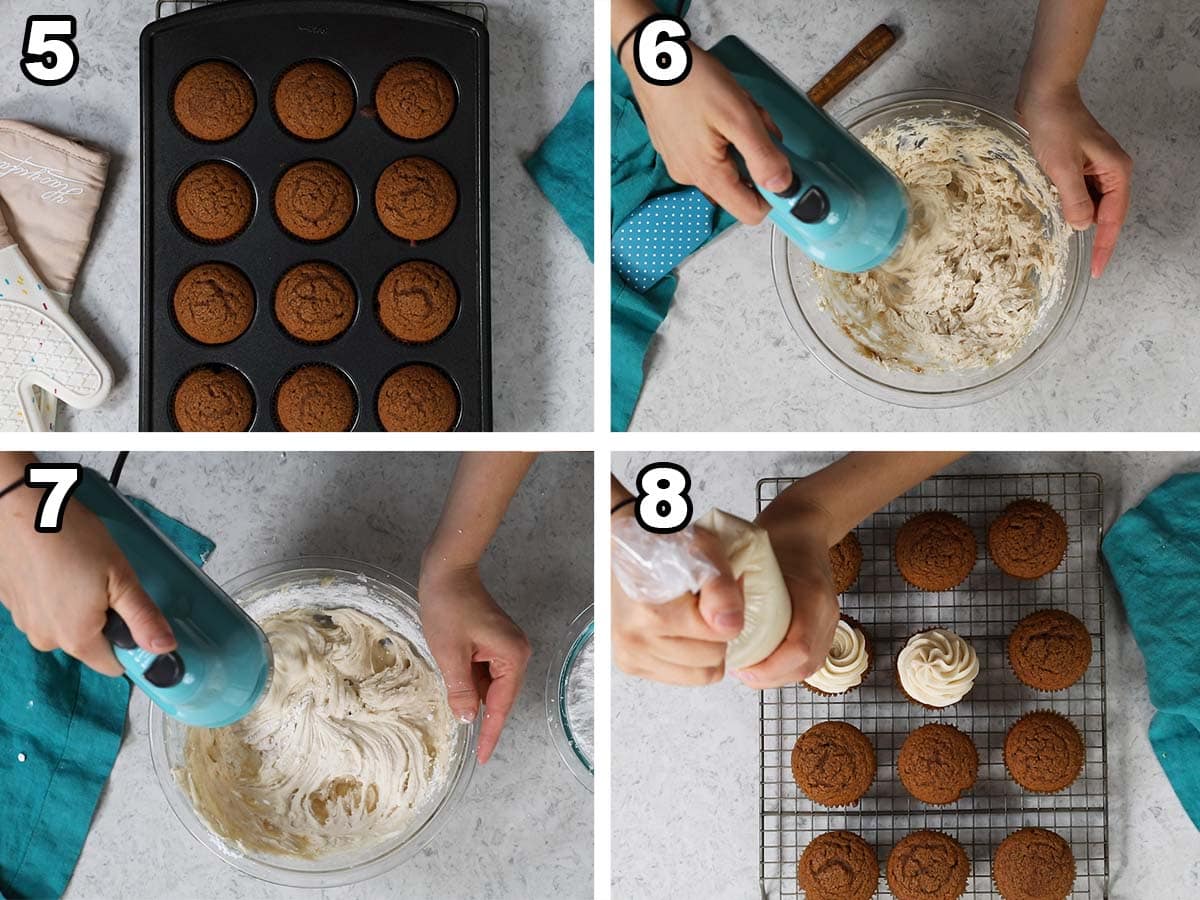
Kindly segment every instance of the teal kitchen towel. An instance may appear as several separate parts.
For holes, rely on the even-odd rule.
[[[1177,474],[1156,489],[1138,506],[1120,517],[1103,542],[1103,552],[1120,594],[1133,634],[1144,656],[1151,701],[1157,711],[1149,728],[1149,740],[1172,786],[1194,825],[1200,829],[1200,473]]]
[[[583,246],[590,261],[594,255],[594,195],[593,190],[594,146],[593,83],[589,81],[580,91],[563,118],[547,136],[537,151],[525,164],[528,172]]]
[[[0,896],[11,898],[61,896],[71,878],[101,793],[119,750],[130,692],[129,680],[100,675],[60,651],[47,653],[34,650],[14,625],[7,610],[0,606],[0,760],[0,792],[5,810],[0,817]],[[211,540],[141,501],[132,502],[195,563],[202,565],[215,546]]]

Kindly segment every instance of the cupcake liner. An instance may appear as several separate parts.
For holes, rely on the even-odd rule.
[[[973,738],[962,729],[948,722],[927,722],[915,729],[907,735],[896,755],[896,778],[908,794],[920,803],[932,807],[941,808],[952,806],[960,801],[965,793],[969,791],[978,783],[979,777],[980,758],[978,749]],[[975,762],[975,775],[971,785],[961,791],[958,798],[944,803],[929,801],[917,796],[904,782],[899,770],[899,757],[907,740],[920,729],[934,724],[941,725],[952,728],[967,737],[974,754]]]
[[[1023,791],[1032,794],[1049,796],[1062,793],[1072,787],[1083,774],[1087,764],[1086,755],[1086,744],[1078,726],[1069,718],[1054,710],[1048,709],[1037,709],[1022,715],[1012,723],[1006,731],[1001,750],[1005,768],[1009,779]],[[1013,774],[1008,763],[1007,754],[1004,749],[1011,731],[1023,720],[1034,714],[1051,715],[1069,724],[1079,738],[1080,745],[1084,751],[1084,756],[1079,768],[1075,775],[1069,783],[1058,789],[1050,791],[1036,790],[1021,783]]]
[[[958,700],[953,703],[942,706],[932,706],[924,703],[914,698],[905,690],[900,677],[900,670],[897,664],[894,671],[894,681],[901,694],[912,704],[928,710],[939,711],[951,709],[955,706],[971,692],[969,691]],[[913,632],[905,639],[904,646],[915,636],[928,632],[940,629],[952,632],[957,635],[959,633],[943,625],[933,625]]]
[[[824,697],[844,697],[856,691],[866,680],[873,670],[875,656],[872,637],[868,631],[854,618],[842,612],[840,619],[847,622],[851,627],[858,630],[863,634],[867,655],[867,666],[861,676],[860,683],[839,693],[828,693],[812,686],[806,681],[799,682],[801,686],[813,694]]]
[[[901,568],[895,553],[895,538],[892,543],[893,559],[897,571],[905,582],[912,587],[918,590],[929,593],[937,593],[956,589],[966,582],[978,563],[979,549],[979,542],[973,531],[962,517],[939,508],[924,510],[911,516],[902,523],[901,528],[919,516],[930,513],[939,513],[950,516],[965,526],[971,533],[975,543],[975,559],[970,570],[957,582],[945,588],[931,588],[916,584],[907,577]]]
[[[928,833],[941,835],[954,843],[962,853],[967,865],[967,876],[964,880],[963,889],[953,899],[958,900],[965,895],[970,884],[972,863],[970,856],[963,845],[956,837],[941,829],[927,828],[920,828],[906,833],[901,840],[915,834]],[[898,896],[888,876],[888,864],[891,858],[891,854],[900,842],[898,841],[889,851],[887,859],[883,867],[883,875],[893,896]]]

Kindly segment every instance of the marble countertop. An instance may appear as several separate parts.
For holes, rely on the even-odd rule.
[[[1102,279],[1092,282],[1077,325],[1054,357],[1028,380],[1002,397],[968,407],[937,411],[907,409],[870,398],[833,377],[808,351],[785,317],[771,272],[771,226],[736,227],[680,266],[680,286],[672,310],[650,349],[645,387],[630,429],[649,431],[798,431],[1183,430],[1197,427],[1194,317],[1200,308],[1200,219],[1195,213],[1200,193],[1194,174],[1200,162],[1200,16],[1191,0],[1142,4],[1112,0],[1080,82],[1084,98],[1098,119],[1135,159],[1132,205],[1113,261]],[[1036,3],[913,3],[873,0],[852,3],[757,0],[753,4],[695,3],[687,20],[702,47],[727,34],[738,34],[800,86],[812,84],[874,25],[885,21],[903,32],[897,45],[830,105],[835,116],[882,93],[921,88],[955,89],[1011,105],[1028,46]]]
[[[491,64],[491,157],[493,397],[495,430],[544,431],[590,430],[593,419],[592,269],[583,250],[526,172],[523,164],[565,112],[593,70],[591,14],[583,23],[573,6],[525,0],[496,0],[488,3]],[[25,120],[100,147],[112,154],[110,179],[92,244],[71,309],[77,321],[113,366],[118,381],[108,400],[98,410],[60,412],[58,430],[137,431],[138,360],[140,340],[139,33],[154,17],[154,0],[45,0],[36,12],[76,16],[81,60],[76,76],[58,88],[32,85],[14,69],[0,104],[0,117]],[[0,58],[18,60],[24,28],[14,26],[0,31]]]
[[[543,708],[546,671],[573,618],[592,602],[591,454],[567,453],[541,456],[520,489],[482,565],[488,588],[530,637],[534,651],[523,690],[492,760],[477,770],[463,801],[427,849],[391,873],[357,885],[321,892],[339,900],[385,896],[433,898],[592,897],[593,797],[575,780],[551,744]],[[303,555],[344,556],[379,565],[415,583],[421,551],[438,513],[457,458],[451,454],[257,453],[131,454],[120,486],[204,532],[218,544],[205,570],[219,583],[261,564]],[[168,888],[177,897],[293,897],[302,892],[272,887],[235,871],[198,844],[169,810],[152,769],[148,737],[148,700],[135,690],[124,742],[66,896],[75,898],[160,895]],[[107,472],[115,454],[85,454],[82,461]],[[43,459],[79,460],[78,455],[42,454]],[[386,491],[366,473],[377,473]]]
[[[732,679],[704,689],[676,688],[633,679],[614,670],[612,687],[613,893],[616,897],[741,898],[759,897],[759,705],[755,694]],[[1155,758],[1146,735],[1152,714],[1143,662],[1106,571],[1105,577],[1110,837],[1110,896],[1116,900],[1189,900],[1200,895],[1200,834],[1188,819]],[[1171,473],[1200,469],[1200,454],[980,454],[960,461],[946,471],[957,474],[1079,471],[1100,473],[1105,484],[1105,528]],[[805,475],[841,454],[711,453],[618,454],[614,454],[614,472],[628,484],[649,461],[670,460],[685,466],[693,477],[692,498],[700,512],[714,504],[748,518],[755,514],[755,484],[761,477]]]

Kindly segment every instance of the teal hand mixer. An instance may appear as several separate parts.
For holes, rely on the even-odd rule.
[[[269,685],[272,666],[271,648],[260,628],[236,603],[184,555],[99,473],[85,467],[70,502],[80,502],[97,516],[130,563],[142,587],[167,619],[179,644],[176,650],[160,655],[138,647],[125,622],[110,609],[104,631],[128,677],[169,715],[193,726],[222,727],[240,719],[254,707]]]
[[[893,254],[903,240],[908,220],[908,201],[901,181],[866,147],[737,37],[726,36],[709,50],[774,121],[782,134],[775,142],[791,162],[792,180],[787,189],[775,194],[756,184],[757,189],[772,207],[768,217],[805,254],[824,267],[845,272],[862,272],[881,264]]]

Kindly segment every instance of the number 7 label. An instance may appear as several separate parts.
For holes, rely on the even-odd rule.
[[[42,497],[35,520],[34,529],[39,533],[60,533],[67,502],[78,485],[82,477],[82,467],[78,464],[28,464],[25,471],[25,484],[31,488],[40,487],[49,488]]]

